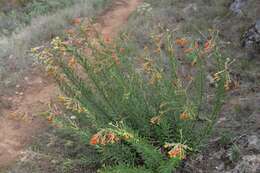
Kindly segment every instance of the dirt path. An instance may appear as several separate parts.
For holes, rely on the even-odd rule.
[[[30,74],[31,78],[29,78],[22,92],[17,92],[13,97],[5,98],[1,98],[7,100],[11,102],[11,108],[3,111],[4,116],[0,116],[0,168],[8,165],[17,159],[24,148],[32,140],[33,136],[39,133],[47,127],[46,123],[43,119],[39,118],[39,114],[48,111],[48,105],[52,99],[56,97],[59,92],[58,87],[54,83],[43,77],[41,75],[37,76],[34,74]],[[113,37],[117,34],[120,28],[127,20],[129,16],[137,7],[142,0],[115,0],[111,8],[105,11],[100,17],[100,27],[99,31],[104,35],[109,35],[107,36]],[[19,90],[19,86],[17,86],[17,90]]]

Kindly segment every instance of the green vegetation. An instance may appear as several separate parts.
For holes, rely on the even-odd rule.
[[[149,33],[148,46],[136,53],[136,43],[128,38],[128,34],[122,34],[119,40],[113,41],[108,37],[100,37],[90,22],[76,30],[70,31],[68,37],[62,39],[58,37],[54,39],[49,46],[33,48],[32,51],[45,66],[48,74],[53,76],[66,96],[60,96],[60,100],[67,112],[61,115],[50,113],[47,119],[60,128],[69,129],[80,137],[87,144],[94,146],[98,161],[95,165],[101,165],[99,172],[151,172],[170,173],[191,153],[201,149],[210,133],[221,108],[223,102],[225,90],[229,89],[230,81],[228,70],[230,61],[223,58],[216,45],[217,37],[216,32],[210,32],[207,41],[201,45],[192,39],[180,38],[175,38],[171,30],[160,28],[156,28],[159,33],[153,32]],[[213,75],[214,87],[209,89],[206,77],[209,75]],[[214,74],[210,73],[206,65],[209,61],[214,67]],[[177,54],[177,51],[183,54],[180,58]]]
[[[9,35],[13,33],[14,32],[19,32],[20,29],[25,27],[25,26],[30,24],[33,18],[40,16],[46,16],[55,12],[58,10],[64,9],[72,6],[76,4],[83,4],[89,1],[84,0],[54,0],[50,1],[48,0],[32,0],[28,1],[29,0],[25,1],[17,2],[18,5],[14,8],[7,8],[2,7],[2,14],[0,11],[0,36],[3,35]],[[102,2],[100,1],[95,1],[93,6],[96,6]]]

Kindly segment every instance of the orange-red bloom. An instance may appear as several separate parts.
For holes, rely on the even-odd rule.
[[[120,61],[117,55],[115,54],[117,53],[112,53],[112,58],[114,61],[116,65],[120,65]]]
[[[107,34],[103,35],[103,37],[104,43],[109,44],[113,43],[112,42],[112,38]]]
[[[123,137],[124,140],[128,140],[134,137],[133,136],[131,133],[130,133],[125,133],[124,132]]]
[[[119,51],[120,53],[124,53],[125,52],[125,48],[120,48]]]
[[[200,47],[198,41],[196,41],[194,46],[196,50],[197,49]]]
[[[119,139],[114,133],[110,132],[107,134],[106,135],[106,143],[114,143],[118,141],[119,141]]]
[[[180,147],[176,147],[178,148],[175,148],[169,151],[168,154],[170,158],[181,157],[182,153],[181,154],[182,150]]]
[[[48,122],[51,123],[53,122],[53,116],[51,115],[47,117]]]
[[[90,140],[90,144],[93,145],[97,145],[100,141],[100,136],[97,132],[97,134],[93,135],[91,139]]]
[[[206,53],[210,52],[213,48],[214,46],[213,41],[214,40],[210,39],[209,40],[208,39],[204,45],[204,52]]]
[[[191,118],[189,114],[185,111],[186,112],[181,113],[180,118],[182,120],[189,120]]]
[[[150,121],[151,124],[157,124],[158,125],[159,124],[161,120],[161,116],[154,116],[156,117],[152,117]]]
[[[69,34],[70,35],[74,35],[75,34],[75,30],[71,29],[67,29],[66,31],[65,29],[65,33]]]
[[[91,139],[90,140],[90,144],[93,145],[99,145],[97,144],[103,145],[110,144],[108,143],[112,144],[119,141],[120,140],[116,135],[116,134],[112,132],[107,132],[101,131],[93,135]]]
[[[175,43],[179,46],[184,47],[188,44],[188,40],[184,38],[178,38],[180,39],[176,39]]]
[[[76,59],[74,57],[70,59],[68,65],[70,68],[74,68],[76,64]]]
[[[72,20],[72,24],[77,25],[81,24],[81,19],[80,18],[76,18]]]

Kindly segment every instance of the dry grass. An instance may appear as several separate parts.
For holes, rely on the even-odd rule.
[[[60,35],[60,31],[67,27],[70,20],[76,17],[93,17],[97,13],[98,13],[103,6],[105,2],[108,2],[108,0],[81,0],[76,4],[67,8],[59,10],[52,14],[37,17],[32,20],[30,25],[21,29],[19,33],[14,33],[9,37],[4,37],[0,38],[0,78],[2,82],[0,84],[0,88],[6,88],[14,85],[20,77],[20,74],[27,70],[33,62],[33,59],[29,56],[27,52],[32,46],[41,44],[46,40],[48,40],[57,35]],[[15,66],[16,71],[10,71],[11,66]],[[4,90],[0,89],[0,94]],[[8,63],[11,61],[13,64]]]

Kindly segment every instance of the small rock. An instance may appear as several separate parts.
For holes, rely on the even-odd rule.
[[[247,30],[243,36],[242,42],[242,46],[248,49],[249,50],[253,50],[257,52],[259,52],[260,48],[260,19],[258,19],[255,23],[254,25],[253,25]]]
[[[260,129],[260,111],[256,111],[251,114],[253,115],[250,115],[249,120],[250,123],[253,124],[255,129]]]
[[[235,13],[238,14],[242,14],[242,9],[244,5],[245,7],[245,5],[248,0],[234,0],[230,7],[230,10]]]
[[[74,116],[71,116],[70,119],[72,120],[74,120],[78,117]]]
[[[18,83],[16,86],[16,88],[20,88],[21,87]]]
[[[260,142],[259,138],[255,135],[252,135],[248,137],[248,148],[252,150],[255,150],[260,151]]]
[[[219,171],[220,171],[224,170],[225,166],[224,162],[223,164],[222,162],[220,165],[215,168]]]
[[[57,164],[59,162],[56,160],[51,160],[52,165],[53,164]]]
[[[226,121],[226,117],[221,117],[217,122],[217,124],[219,124],[225,121]]]
[[[206,77],[209,82],[210,85],[214,85],[215,82],[213,77],[211,75],[207,75],[207,77]]]
[[[191,14],[192,12],[196,12],[198,9],[197,4],[192,3],[188,5],[182,10],[185,14]]]
[[[256,31],[260,34],[260,20],[257,20],[255,24]]]

